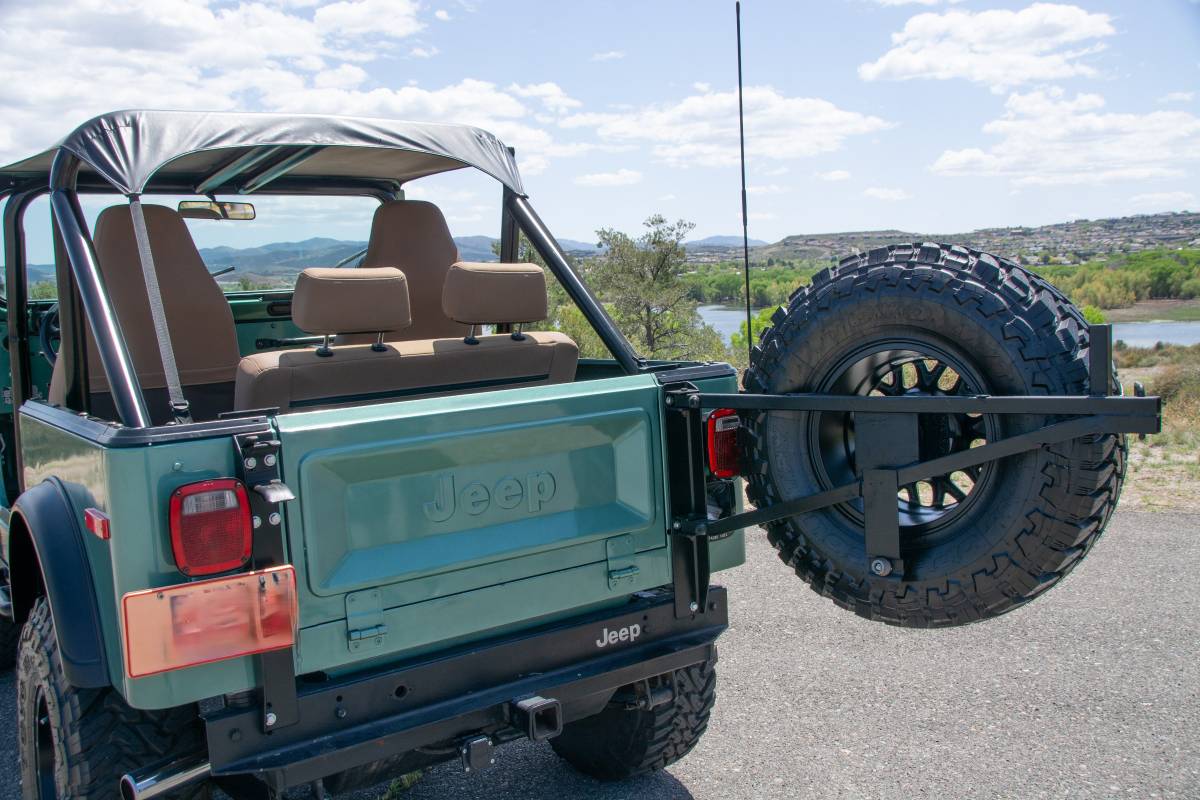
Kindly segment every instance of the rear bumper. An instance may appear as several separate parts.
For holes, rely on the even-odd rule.
[[[601,711],[618,688],[717,657],[715,641],[728,625],[726,591],[714,586],[704,613],[677,620],[670,592],[642,593],[620,608],[481,643],[381,671],[300,686],[299,723],[264,734],[259,726],[259,708],[225,709],[205,715],[209,758],[216,778],[253,777],[279,792],[326,776],[435,745],[444,753],[446,746],[483,733],[499,743],[526,736],[513,714],[513,700],[536,695],[559,702],[562,721],[568,723]]]

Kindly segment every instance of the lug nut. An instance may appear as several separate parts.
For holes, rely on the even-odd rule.
[[[247,457],[244,461],[244,467],[248,470],[252,470],[256,468],[257,464],[257,460],[253,457]]]
[[[887,577],[892,571],[892,565],[890,560],[880,557],[871,560],[871,569],[874,574],[880,577]]]
[[[277,715],[273,712],[268,712],[265,716],[265,723],[266,727],[273,727],[277,722]]]
[[[699,607],[697,602],[692,601],[689,606],[690,611],[694,613],[697,612]]]
[[[269,523],[273,526],[278,526],[281,521],[281,515],[277,512],[272,512],[268,518]]]
[[[276,464],[277,460],[275,454],[268,454],[264,456],[263,461],[264,465],[268,467],[272,467]]]

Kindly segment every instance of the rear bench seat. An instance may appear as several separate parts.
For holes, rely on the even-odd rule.
[[[310,269],[302,272],[293,296],[293,320],[304,332],[327,337],[325,346],[314,350],[292,350],[261,353],[242,358],[236,374],[235,410],[276,408],[284,412],[574,381],[579,349],[567,336],[556,332],[535,332],[403,341],[383,341],[411,325],[410,299],[405,274],[396,268]],[[530,264],[474,264],[455,263],[446,275],[441,308],[447,317],[465,325],[524,323],[545,319],[547,312],[545,277],[540,267]],[[375,344],[329,346],[330,336],[349,334],[375,333]]]

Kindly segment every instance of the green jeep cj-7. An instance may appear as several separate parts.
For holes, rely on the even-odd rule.
[[[985,619],[1019,606],[1060,580],[1095,544],[1115,505],[1125,470],[1124,434],[1158,431],[1158,398],[1122,395],[1112,373],[1109,330],[1092,326],[1046,281],[1010,262],[957,246],[911,243],[851,256],[818,275],[773,317],[741,382],[729,364],[643,360],[631,348],[530,205],[510,150],[488,133],[468,127],[312,116],[124,111],[95,118],[44,153],[0,169],[6,292],[0,529],[0,661],[16,664],[21,784],[25,799],[205,797],[215,785],[236,798],[271,798],[305,784],[319,797],[455,758],[472,772],[493,763],[498,746],[517,739],[545,740],[573,767],[606,780],[662,768],[685,755],[704,732],[715,697],[716,640],[727,624],[728,597],[709,577],[744,561],[743,529],[763,525],[782,559],[820,593],[865,617],[904,626],[947,626]],[[302,269],[293,290],[224,293],[201,258],[184,219],[253,217],[246,195],[320,203],[376,200],[366,250],[346,267]],[[502,184],[500,263],[463,263],[437,206],[404,198],[409,182],[468,167]],[[576,343],[547,324],[547,270],[612,356],[581,360]],[[35,298],[26,234],[44,220],[25,211],[49,198],[57,300]],[[517,263],[524,237],[546,266]],[[112,199],[89,226],[85,209],[99,194]],[[756,510],[742,511],[742,478]]]

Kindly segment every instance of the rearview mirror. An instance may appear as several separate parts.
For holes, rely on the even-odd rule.
[[[178,211],[181,217],[192,219],[223,220],[254,220],[256,215],[254,206],[249,203],[239,202],[187,201],[180,201],[178,205]]]

